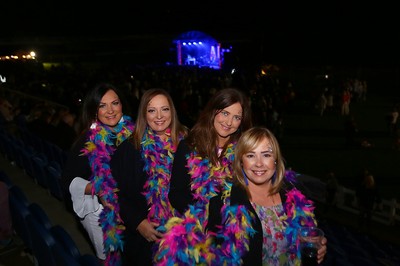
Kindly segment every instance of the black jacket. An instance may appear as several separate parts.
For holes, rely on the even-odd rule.
[[[168,196],[171,204],[181,215],[185,212],[189,205],[194,203],[194,201],[191,189],[191,176],[187,167],[187,161],[186,156],[192,152],[187,145],[186,140],[182,140],[179,144],[176,151],[175,155],[172,169],[171,173],[170,186],[170,190]]]

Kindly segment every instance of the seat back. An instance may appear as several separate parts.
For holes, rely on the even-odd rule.
[[[48,187],[46,173],[47,175],[46,166],[48,163],[44,157],[39,154],[35,154],[32,158],[33,174],[34,175],[33,177],[36,182],[41,186],[47,189]]]
[[[95,255],[88,254],[84,254],[78,260],[81,266],[100,266],[102,265],[99,260]]]
[[[46,266],[52,266],[57,265],[54,257],[53,250],[55,248],[56,242],[50,231],[42,224],[31,214],[26,217],[27,224],[28,230],[29,228],[32,244],[32,253],[36,262],[35,265]]]
[[[9,188],[9,191],[10,199],[13,198],[16,200],[20,201],[22,203],[26,206],[29,206],[30,204],[30,203],[24,192],[22,190],[18,185],[13,185],[13,186]]]
[[[7,186],[8,189],[12,187],[14,185],[12,181],[9,177],[4,171],[0,170],[0,181],[4,182]]]
[[[50,219],[45,211],[39,204],[35,203],[31,203],[28,207],[31,213],[37,221],[47,229],[48,229],[49,231],[52,226],[51,220]]]
[[[13,228],[16,233],[22,240],[29,253],[32,249],[32,244],[30,232],[26,222],[26,218],[31,214],[29,210],[28,206],[23,199],[19,198],[15,191],[19,191],[17,190],[20,189],[15,185],[9,189],[10,192],[9,197],[10,210],[12,219]],[[18,189],[11,191],[14,187],[18,188]]]
[[[81,264],[72,256],[67,252],[64,249],[59,243],[55,243],[57,244],[53,247],[53,252],[55,261],[57,266],[81,266]]]
[[[63,189],[62,191],[61,180],[61,171],[60,167],[57,162],[52,161],[46,166],[47,176],[47,181],[49,188],[50,194],[59,200],[62,201],[64,200]]]
[[[68,232],[60,225],[55,225],[50,229],[51,233],[55,239],[66,252],[71,256],[76,259],[78,259],[81,255],[79,250],[76,244]]]

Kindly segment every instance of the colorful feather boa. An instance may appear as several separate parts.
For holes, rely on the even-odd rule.
[[[149,221],[157,223],[161,225],[165,224],[168,219],[177,215],[176,210],[171,205],[168,199],[170,176],[174,157],[177,147],[172,143],[172,139],[170,136],[170,129],[166,129],[166,141],[162,140],[152,129],[148,127],[142,139],[141,145],[142,153],[142,157],[145,163],[144,170],[146,171],[148,178],[144,186],[144,190],[143,195],[145,195],[149,208],[148,217]],[[179,141],[183,139],[183,135],[179,135]]]
[[[289,246],[289,251],[291,254],[295,254],[300,258],[300,251],[298,247],[299,243],[298,236],[297,238],[298,229],[303,226],[317,226],[317,221],[315,218],[314,210],[315,208],[313,201],[306,198],[298,189],[294,187],[286,193],[286,200],[283,205],[284,209],[284,215],[280,217],[285,227],[285,233]],[[286,171],[286,180],[291,183],[295,183],[295,178],[296,172],[289,170],[291,171]]]
[[[91,125],[89,132],[88,140],[81,152],[88,157],[92,173],[90,180],[92,184],[92,195],[96,194],[108,203],[100,215],[99,222],[103,230],[104,250],[107,256],[105,263],[107,265],[120,265],[120,255],[118,251],[123,251],[122,233],[125,228],[122,220],[119,214],[119,210],[118,197],[116,193],[118,190],[116,182],[113,177],[110,166],[111,157],[117,147],[133,133],[134,126],[129,116],[124,116],[117,126],[112,129],[106,125],[96,122]]]
[[[216,166],[212,164],[209,160],[200,156],[195,152],[193,152],[187,156],[187,169],[189,169],[189,175],[191,175],[191,191],[196,202],[194,204],[199,211],[197,217],[204,226],[208,225],[206,218],[209,214],[207,213],[209,200],[220,192],[220,190],[226,186],[226,181],[230,179],[233,173],[232,164],[234,157],[234,149],[235,143],[230,143],[227,147],[225,154],[221,157],[220,164]]]
[[[211,251],[212,235],[204,233],[207,225],[208,209],[208,205],[210,198],[217,195],[221,190],[228,190],[229,184],[226,180],[232,176],[232,168],[231,163],[234,157],[234,148],[235,144],[229,144],[224,155],[222,156],[220,165],[215,166],[207,159],[200,157],[197,152],[193,152],[187,155],[187,168],[191,177],[191,188],[193,196],[196,201],[192,206],[191,204],[182,218],[174,217],[169,220],[162,230],[166,231],[165,238],[161,240],[159,248],[155,256],[155,263],[159,265],[169,265],[192,264],[208,264],[216,259],[212,255],[216,253]]]

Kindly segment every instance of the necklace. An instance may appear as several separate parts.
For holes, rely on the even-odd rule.
[[[115,194],[118,190],[116,182],[113,177],[110,166],[111,157],[117,147],[133,133],[134,126],[129,116],[123,116],[117,126],[113,130],[109,127],[101,123],[96,122],[92,124],[88,133],[88,140],[82,150],[82,155],[88,156],[90,167],[93,173],[89,180],[92,184],[92,195],[97,195],[107,202],[103,210],[100,215],[99,222],[103,230],[104,248],[107,257],[105,263],[107,265],[118,265],[120,262],[120,256],[119,252],[112,252],[123,250],[122,232],[125,228],[122,220],[119,214],[118,196]]]

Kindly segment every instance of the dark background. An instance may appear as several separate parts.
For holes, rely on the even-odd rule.
[[[1,26],[0,49],[1,55],[13,49],[43,48],[42,55],[61,53],[84,56],[89,51],[124,51],[134,60],[139,60],[138,54],[146,54],[145,58],[151,61],[161,57],[149,58],[149,54],[159,54],[169,48],[171,40],[183,32],[194,30],[203,31],[225,44],[233,44],[242,63],[254,63],[265,62],[281,64],[340,65],[397,66],[399,61],[397,27],[399,20],[394,3],[378,2],[347,3],[339,1],[298,1],[294,2],[246,1],[237,3],[230,1],[197,2],[177,1],[146,1],[145,3],[108,1],[49,1],[7,1],[1,5]]]

